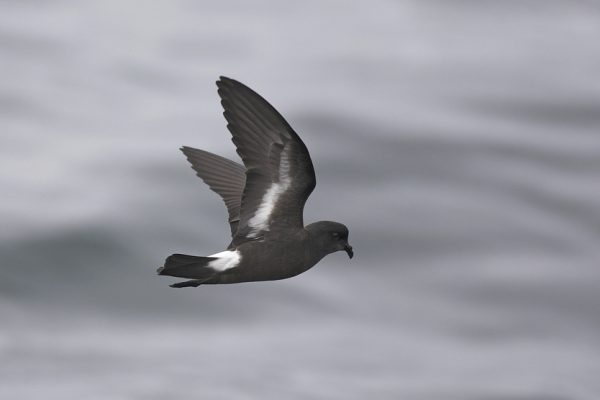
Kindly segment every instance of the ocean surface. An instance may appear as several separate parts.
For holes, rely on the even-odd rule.
[[[0,399],[15,399],[241,399],[598,400],[600,394],[600,4],[594,1],[312,1],[298,2],[252,1],[8,1],[0,5]],[[229,243],[226,211],[219,198],[196,177],[178,148],[184,144],[236,158],[213,84],[220,74],[243,81],[271,101],[304,139],[312,155],[319,182],[305,209],[305,221],[334,220],[348,224],[356,258],[349,260],[343,252],[331,255],[307,273],[286,281],[174,290],[154,271],[170,253],[213,254]]]

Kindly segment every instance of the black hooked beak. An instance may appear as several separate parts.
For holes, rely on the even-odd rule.
[[[352,246],[350,246],[347,242],[346,245],[345,244],[344,249],[348,255],[350,259],[352,259],[354,254]]]

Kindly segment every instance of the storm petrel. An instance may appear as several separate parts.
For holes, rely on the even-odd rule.
[[[243,282],[277,280],[293,277],[308,270],[328,254],[343,250],[352,258],[354,253],[348,242],[349,231],[345,225],[336,222],[322,221],[303,226],[303,209],[306,201],[316,185],[315,174],[311,159],[305,144],[277,110],[258,94],[238,81],[221,76],[216,83],[232,140],[244,165],[205,151],[189,147],[180,148],[199,177],[215,192],[222,197],[228,211],[232,240],[226,250],[206,257],[177,254],[170,255],[157,272],[161,275],[192,279],[171,285],[173,287],[196,287],[202,284],[226,284]]]

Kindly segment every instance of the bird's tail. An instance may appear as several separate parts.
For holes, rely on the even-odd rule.
[[[208,280],[216,274],[216,270],[207,265],[218,258],[213,257],[192,256],[181,254],[173,254],[165,260],[164,266],[158,268],[157,273],[160,275],[194,279],[202,281]]]

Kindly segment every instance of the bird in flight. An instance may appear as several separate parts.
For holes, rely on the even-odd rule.
[[[228,211],[232,240],[226,250],[206,257],[178,254],[170,255],[156,272],[160,275],[191,279],[170,285],[177,288],[194,287],[204,284],[223,284],[286,279],[307,271],[327,255],[339,251],[345,251],[351,259],[354,251],[348,242],[349,229],[339,222],[321,221],[304,226],[303,209],[306,201],[316,185],[315,173],[309,153],[304,143],[278,111],[256,92],[236,80],[221,77],[216,83],[230,134],[244,165],[203,150],[187,147],[180,148],[200,178],[223,199]]]

